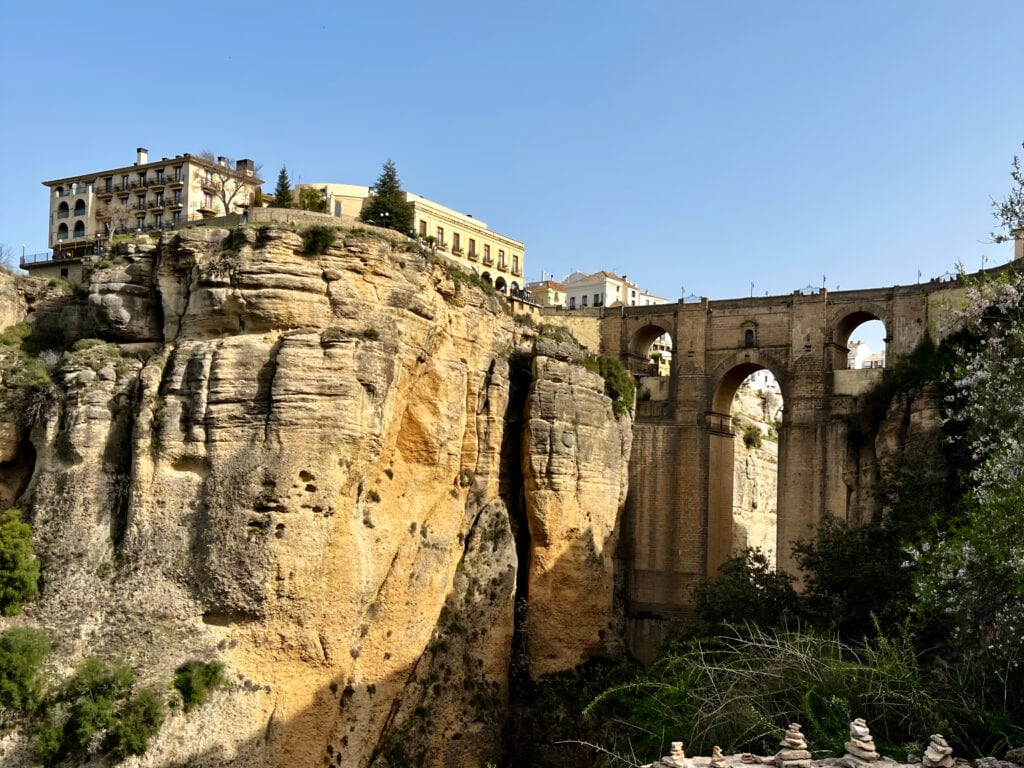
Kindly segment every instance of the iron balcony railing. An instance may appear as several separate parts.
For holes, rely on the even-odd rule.
[[[23,267],[27,265],[34,264],[43,263],[54,260],[52,252],[45,252],[33,254],[23,254],[20,258],[20,266]]]

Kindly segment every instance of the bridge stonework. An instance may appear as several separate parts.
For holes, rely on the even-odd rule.
[[[792,542],[811,536],[826,513],[853,522],[869,519],[874,498],[851,453],[846,416],[856,411],[858,398],[884,375],[878,370],[847,371],[847,345],[851,332],[862,322],[878,318],[885,324],[887,366],[910,354],[927,336],[937,343],[950,332],[954,311],[963,304],[963,282],[951,281],[878,289],[690,303],[604,309],[599,320],[603,354],[619,357],[634,369],[646,363],[648,344],[663,332],[671,334],[673,351],[667,399],[638,401],[623,531],[623,561],[628,602],[628,644],[639,659],[651,659],[673,628],[694,622],[694,588],[730,555],[732,539],[734,441],[729,410],[737,387],[754,370],[769,369],[781,386],[785,412],[779,430],[777,567],[797,575]]]

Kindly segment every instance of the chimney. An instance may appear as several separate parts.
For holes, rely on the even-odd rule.
[[[136,150],[137,154],[136,165],[142,165],[148,163],[148,149],[141,147]]]
[[[227,167],[227,157],[223,156],[218,156],[216,159],[218,164],[223,167]]]
[[[249,159],[241,159],[236,162],[236,171],[247,176],[254,176],[254,162]]]

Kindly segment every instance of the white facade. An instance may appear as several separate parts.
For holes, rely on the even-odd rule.
[[[570,309],[577,309],[610,306],[642,306],[668,304],[669,300],[642,291],[636,284],[629,282],[627,275],[620,276],[604,270],[590,274],[575,272],[566,277],[563,281],[566,287],[564,306]]]

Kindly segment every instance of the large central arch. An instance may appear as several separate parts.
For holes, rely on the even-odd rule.
[[[745,379],[756,371],[767,370],[774,376],[783,392],[783,403],[787,402],[783,379],[784,369],[778,362],[756,349],[746,349],[720,365],[710,382],[709,401],[713,409],[707,414],[707,451],[708,461],[706,575],[713,575],[732,553],[733,538],[735,437],[732,427],[731,411],[734,396]],[[780,475],[785,464],[784,447],[780,439],[778,467]],[[777,504],[779,516],[783,514],[782,506]]]

